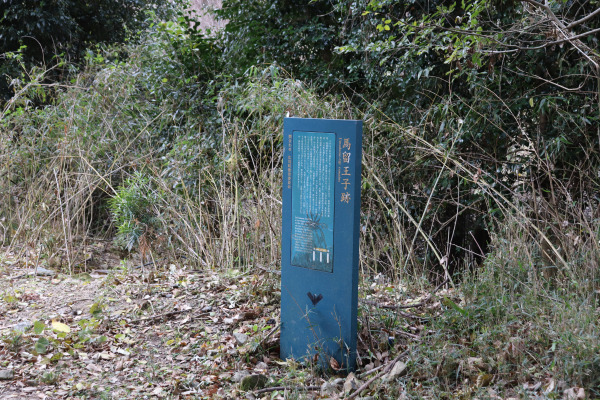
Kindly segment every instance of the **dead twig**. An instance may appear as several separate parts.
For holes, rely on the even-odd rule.
[[[364,372],[358,375],[358,378],[361,378],[370,375],[370,374],[379,370],[382,368],[386,367],[386,364],[383,364],[370,370]]]
[[[275,387],[271,387],[258,390],[253,393],[258,394],[259,394],[271,392],[281,390],[288,390],[307,391],[315,391],[320,390],[320,386],[310,386],[300,387],[302,386],[294,387],[290,387],[279,386]]]
[[[154,315],[149,317],[137,319],[127,322],[130,324],[137,324],[146,322],[159,319],[172,317],[180,314],[192,311],[192,309],[188,309],[190,310],[183,310],[173,311],[161,314]]]
[[[273,273],[279,275],[281,275],[281,271],[273,270],[267,268],[259,264],[258,264],[254,266],[264,271],[269,273]]]
[[[392,368],[403,356],[407,355],[409,351],[406,350],[393,359],[391,362],[386,365],[382,372],[381,372],[369,380],[359,387],[356,391],[345,399],[350,400],[356,397],[363,391],[368,388],[371,383],[387,374]]]
[[[19,323],[15,323],[15,324],[8,325],[0,327],[0,331],[12,328],[18,325],[19,325]]]
[[[406,305],[389,305],[381,304],[373,301],[365,300],[361,301],[366,304],[375,306],[379,308],[398,310],[402,309],[417,308],[423,306],[428,303],[431,299],[444,285],[448,283],[448,278],[440,284],[431,292],[427,298],[418,303]],[[421,318],[419,317],[409,315],[402,315],[405,316],[415,318]]]
[[[280,326],[279,324],[273,328],[264,338],[260,341],[259,346],[263,346],[261,345],[266,342],[267,339],[271,336],[278,330],[279,330]]]
[[[407,332],[401,331],[394,331],[395,334],[402,335],[418,341],[422,338],[418,335]]]
[[[10,280],[15,280],[25,278],[34,277],[38,277],[42,278],[46,277],[48,278],[52,278],[58,274],[54,273],[54,275],[51,275],[39,274],[34,271],[30,271],[13,277],[9,277]]]
[[[149,261],[151,262],[143,263],[143,264],[132,267],[132,269],[139,269],[147,266],[154,265],[155,265],[159,262],[163,260],[163,258],[158,258],[160,259]]]

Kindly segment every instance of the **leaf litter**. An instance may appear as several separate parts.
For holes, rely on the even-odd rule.
[[[22,275],[32,265],[29,261],[13,254],[4,254],[0,260],[0,336],[0,369],[14,372],[12,380],[0,381],[0,398],[139,398],[143,396],[191,398],[205,398],[235,396],[234,373],[241,370],[253,370],[257,364],[266,371],[277,353],[278,335],[272,334],[277,327],[279,298],[277,275],[267,280],[263,271],[258,275],[233,271],[226,277],[210,271],[196,271],[184,264],[161,264],[155,268],[137,269],[122,263],[116,257],[106,256],[103,267],[108,273],[88,272],[89,280],[65,274],[50,276]],[[241,344],[237,338],[243,336],[247,340]]]
[[[158,398],[253,398],[252,392],[243,392],[244,383],[254,376],[260,386],[253,387],[257,397],[286,398],[290,391],[311,391],[311,397],[326,398],[346,395],[358,389],[367,377],[389,365],[391,345],[405,343],[423,332],[423,325],[403,324],[384,329],[382,338],[375,338],[368,328],[368,319],[359,335],[359,364],[365,372],[359,375],[336,375],[340,368],[332,365],[334,376],[330,379],[312,371],[302,372],[303,367],[293,361],[279,361],[279,274],[260,268],[246,271],[231,270],[226,273],[207,270],[196,270],[182,262],[161,263],[152,268],[136,268],[139,262],[124,262],[110,252],[93,255],[99,268],[73,275],[61,273],[40,276],[29,274],[35,257],[34,251],[22,256],[5,252],[0,259],[1,286],[0,323],[2,368],[15,373],[10,381],[0,381],[0,397],[5,398],[106,398],[135,399],[147,396]],[[372,286],[365,301],[399,301],[398,292],[385,286]],[[391,372],[384,368],[389,380],[400,374],[406,366],[396,360]]]
[[[72,274],[60,273],[38,276],[24,273],[32,268],[36,255],[33,251],[23,255],[0,252],[0,399],[145,398],[209,399],[214,398],[258,398],[281,399],[294,395],[300,398],[347,398],[390,391],[390,383],[410,379],[414,393],[430,378],[415,362],[415,349],[434,334],[427,321],[440,315],[444,307],[453,310],[464,307],[461,298],[453,289],[436,290],[432,293],[408,293],[408,289],[380,281],[362,282],[359,319],[357,372],[346,376],[333,359],[328,361],[332,369],[324,374],[290,360],[278,359],[280,290],[278,273],[260,268],[226,271],[196,270],[181,260],[164,261],[150,268],[138,268],[140,260],[125,262],[111,252],[95,254],[96,268]],[[492,398],[498,398],[490,385],[499,378],[482,356],[472,356],[457,365],[464,380],[461,391],[469,395],[483,387]],[[552,392],[557,385],[550,379],[542,386],[520,386],[529,393]],[[441,359],[434,373],[441,377],[455,365]],[[521,343],[515,340],[507,346],[507,356],[519,357]],[[583,389],[574,388],[564,398],[581,398]],[[407,398],[400,384],[395,385],[399,398]]]

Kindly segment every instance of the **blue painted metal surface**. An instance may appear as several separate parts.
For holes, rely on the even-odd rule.
[[[355,369],[358,289],[358,262],[362,137],[362,121],[286,118],[284,122],[284,158],[282,232],[281,333],[281,358],[318,360],[321,365],[328,365],[330,357],[334,357],[342,368],[350,370]]]

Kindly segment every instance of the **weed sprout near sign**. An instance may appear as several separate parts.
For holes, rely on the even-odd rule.
[[[282,269],[281,358],[316,361],[321,365],[329,365],[332,357],[340,368],[351,370],[355,368],[358,288],[358,245],[359,231],[362,135],[362,121],[286,118],[284,124],[284,155],[282,233]]]

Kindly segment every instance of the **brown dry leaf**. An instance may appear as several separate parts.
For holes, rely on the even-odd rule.
[[[400,376],[405,373],[406,369],[406,365],[405,363],[401,361],[397,361],[394,365],[389,373],[384,377],[384,381],[388,381],[392,380],[398,376]]]
[[[544,385],[544,394],[548,394],[552,392],[555,388],[556,387],[556,383],[554,379],[550,378],[552,379],[549,379],[546,385]]]
[[[536,391],[541,387],[542,383],[540,382],[534,383],[536,384],[531,384],[526,382],[526,383],[523,384],[523,389],[526,390],[532,391]]]
[[[494,376],[491,374],[481,374],[477,377],[476,384],[479,387],[485,387],[490,385],[490,384],[493,380]]]
[[[563,393],[563,400],[576,400],[585,399],[586,397],[585,390],[582,388],[577,387],[573,387],[573,388],[566,389]]]
[[[340,370],[340,366],[338,362],[334,357],[330,357],[329,364],[333,370],[338,371]]]
[[[523,352],[525,346],[522,339],[518,337],[511,337],[507,346],[505,350],[502,355],[502,358],[507,359],[515,359],[519,357]]]
[[[467,360],[466,365],[464,365],[464,372],[471,377],[476,376],[482,372],[486,372],[488,369],[488,367],[481,357],[469,357]]]
[[[347,377],[345,381],[343,386],[344,388],[344,393],[348,394],[358,389],[359,385],[359,382],[355,375],[351,372]]]
[[[86,365],[86,369],[93,372],[100,373],[102,372],[102,367],[101,369],[98,365],[91,363]]]
[[[98,357],[105,360],[109,360],[114,358],[117,356],[113,353],[104,351],[104,352],[99,353]]]

